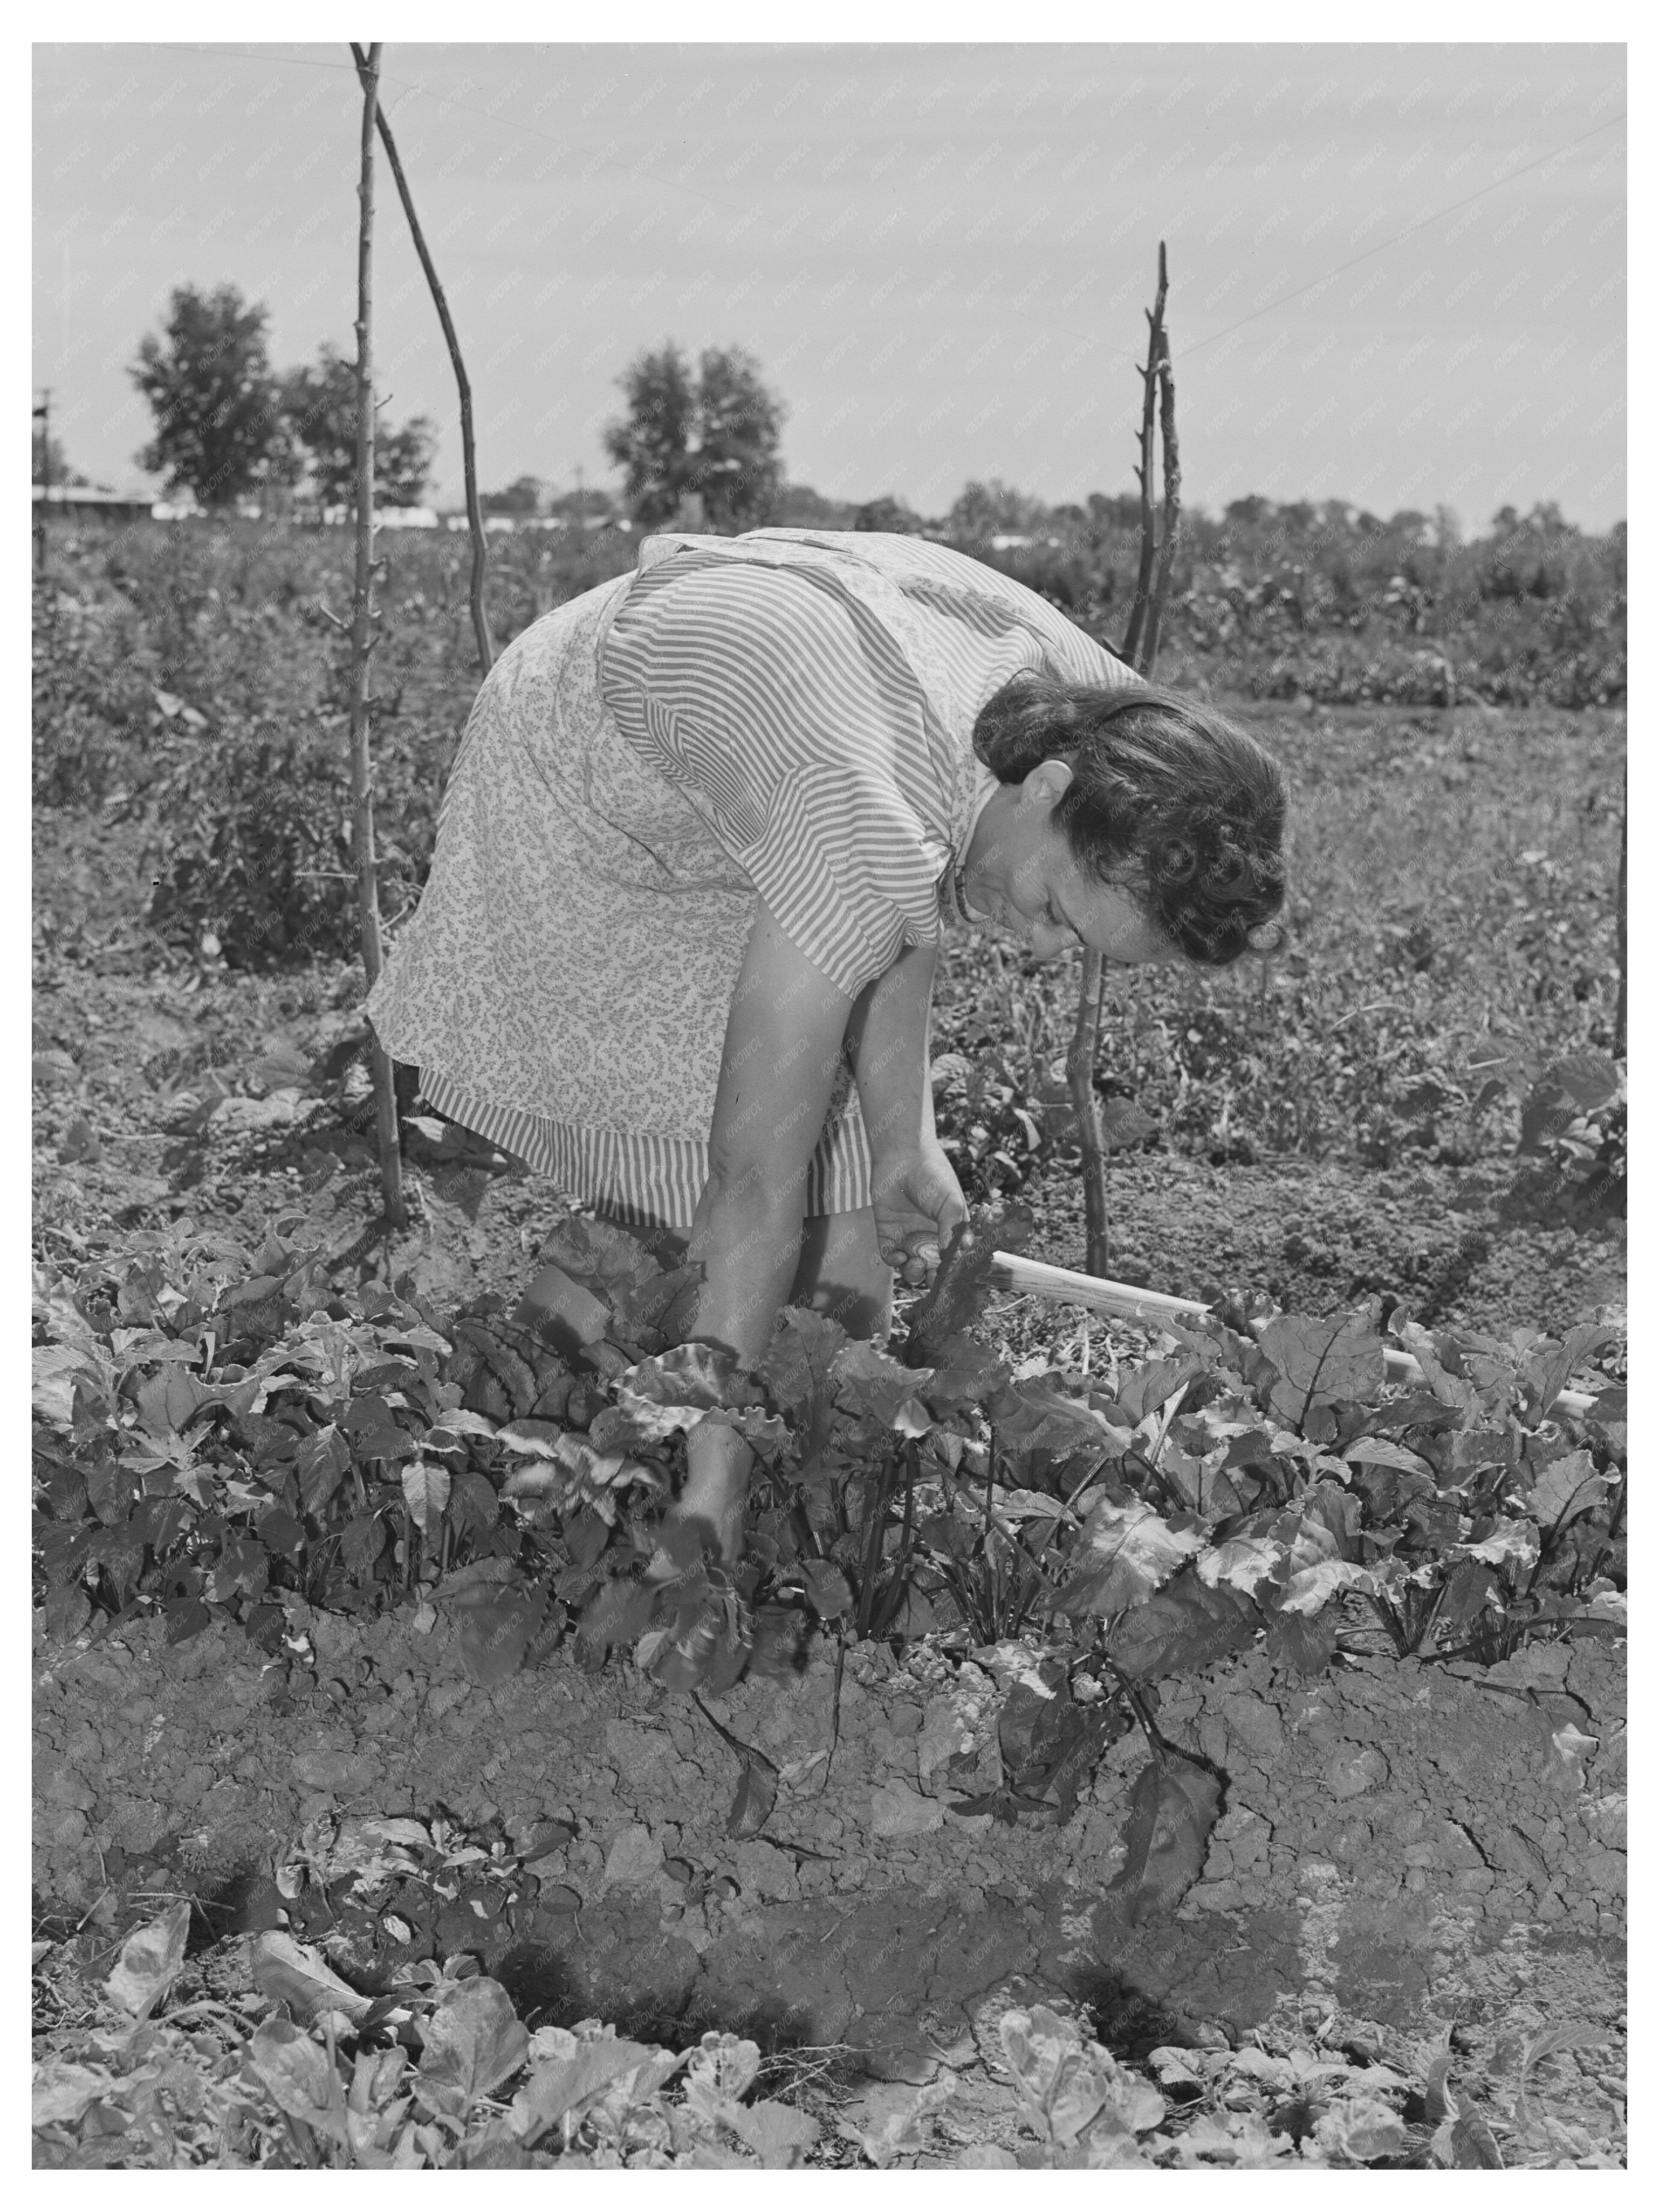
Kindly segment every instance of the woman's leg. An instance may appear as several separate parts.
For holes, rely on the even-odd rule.
[[[807,1218],[803,1225],[803,1242],[796,1279],[789,1303],[837,1319],[850,1336],[873,1340],[884,1349],[891,1327],[894,1273],[879,1255],[872,1207],[854,1211]]]
[[[663,1227],[621,1222],[602,1209],[595,1208],[598,1218],[616,1222],[652,1252],[665,1272],[675,1269],[684,1263],[690,1232],[689,1227]],[[532,1279],[510,1320],[520,1328],[535,1328],[544,1322],[550,1310],[556,1310],[562,1283],[556,1271],[542,1269]]]

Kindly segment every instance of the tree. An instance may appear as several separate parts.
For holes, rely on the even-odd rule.
[[[319,349],[317,367],[292,369],[283,378],[281,414],[288,447],[287,469],[295,481],[303,479],[312,498],[321,507],[349,506],[356,496],[356,378],[353,362],[326,341]],[[416,416],[396,431],[377,422],[374,439],[376,504],[382,508],[420,505],[430,472],[437,437],[428,418]]]
[[[1091,491],[1087,496],[1087,507],[1091,527],[1097,540],[1107,537],[1115,532],[1138,532],[1139,528],[1139,503],[1138,495],[1127,493],[1114,495]]]
[[[920,534],[923,527],[921,518],[899,499],[890,495],[884,495],[857,507],[854,514],[852,526],[854,531],[882,532],[895,534]]]
[[[602,486],[595,487],[584,485],[581,489],[550,495],[547,500],[545,512],[550,517],[592,524],[613,519],[618,511],[610,493]]]
[[[766,521],[783,481],[778,447],[785,406],[762,382],[758,364],[738,347],[703,350],[695,383],[680,348],[670,338],[659,351],[640,355],[618,380],[628,404],[628,417],[606,426],[605,449],[624,471],[624,495],[634,519],[647,526],[671,521],[690,495],[700,497],[706,524],[714,531],[736,531]]]
[[[853,502],[834,499],[821,494],[810,485],[787,480],[781,483],[775,495],[769,518],[771,526],[822,531],[843,531],[858,526],[854,519],[857,511]]]
[[[1043,503],[994,477],[988,481],[969,480],[951,509],[947,527],[952,536],[972,542],[1002,534],[1024,534],[1039,526],[1047,517]]]
[[[279,397],[265,350],[267,311],[262,303],[247,304],[236,285],[222,283],[209,294],[186,284],[173,290],[164,337],[146,336],[128,373],[151,407],[156,424],[155,439],[137,456],[141,467],[163,475],[167,489],[188,489],[205,507],[225,507],[265,483],[282,446]]]
[[[635,520],[647,526],[666,522],[677,513],[688,489],[688,455],[694,434],[697,399],[684,356],[671,339],[659,353],[646,352],[636,358],[618,380],[629,406],[627,420],[608,424],[603,435],[606,452],[624,471],[624,495]]]
[[[778,453],[784,405],[761,381],[758,364],[742,349],[706,349],[701,356],[697,402],[698,447],[690,459],[691,488],[702,496],[706,520],[714,529],[738,530],[766,521],[783,477]]]
[[[487,514],[519,515],[536,515],[544,511],[546,488],[541,478],[524,474],[501,491],[482,494],[480,501],[481,510]]]

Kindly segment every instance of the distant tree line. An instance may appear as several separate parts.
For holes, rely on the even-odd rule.
[[[314,365],[273,370],[266,345],[267,310],[262,303],[248,303],[235,285],[224,283],[207,292],[188,284],[173,289],[162,334],[145,337],[129,373],[151,408],[155,432],[137,457],[141,466],[161,476],[168,491],[187,492],[205,507],[223,509],[249,497],[326,507],[348,506],[355,500],[356,396],[354,363],[330,343],[321,345]],[[377,423],[374,474],[377,501],[388,507],[417,505],[423,495],[436,446],[435,428],[418,415],[398,428]]]
[[[969,480],[945,514],[926,517],[891,492],[862,501],[836,500],[787,478],[781,449],[787,407],[751,355],[738,345],[704,348],[695,361],[671,337],[638,354],[618,378],[624,410],[603,430],[604,447],[622,476],[620,499],[602,486],[560,490],[528,474],[482,499],[489,515],[684,527],[727,533],[766,525],[923,534],[955,544],[1024,580],[1102,635],[1115,623],[1133,584],[1140,520],[1137,495],[1090,492],[1083,501],[1050,504],[997,477]],[[1586,635],[1623,623],[1625,526],[1599,538],[1579,532],[1553,502],[1499,510],[1486,537],[1466,542],[1450,509],[1402,509],[1384,519],[1343,500],[1280,502],[1252,495],[1230,502],[1218,517],[1188,509],[1171,586],[1193,631],[1221,641],[1240,632],[1359,629],[1377,617],[1405,635],[1431,636],[1480,605],[1533,599],[1565,607]],[[313,364],[276,372],[268,360],[266,308],[223,283],[207,292],[188,284],[173,290],[161,335],[145,337],[130,372],[155,417],[141,464],[210,508],[248,498],[324,509],[355,500],[356,392],[352,362],[325,342]],[[385,507],[418,504],[429,478],[437,435],[419,416],[376,428],[375,494]],[[82,482],[53,440],[52,481]],[[35,481],[46,457],[36,428]]]

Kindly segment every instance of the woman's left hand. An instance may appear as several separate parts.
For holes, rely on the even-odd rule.
[[[968,1216],[968,1207],[954,1169],[936,1137],[929,1134],[907,1148],[885,1152],[872,1158],[872,1199],[878,1251],[907,1286],[918,1287],[927,1282],[951,1233]]]

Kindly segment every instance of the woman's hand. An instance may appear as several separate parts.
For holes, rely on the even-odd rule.
[[[908,1148],[886,1152],[872,1158],[872,1198],[878,1251],[908,1287],[926,1284],[953,1231],[968,1218],[968,1208],[956,1173],[937,1138],[929,1132]]]

